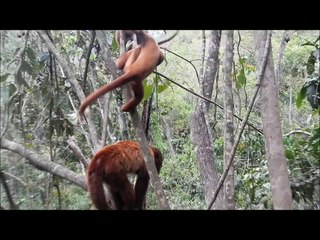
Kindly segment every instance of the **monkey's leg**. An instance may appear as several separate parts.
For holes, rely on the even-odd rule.
[[[107,182],[115,204],[117,209],[121,210],[128,209],[132,209],[134,208],[135,200],[135,193],[132,185],[129,181],[127,177],[127,174],[123,171],[119,172],[115,172],[111,173],[108,174]]]
[[[130,86],[131,86],[133,91],[134,97],[130,99],[127,103],[122,106],[122,111],[127,112],[132,111],[142,100],[144,95],[144,91],[142,82],[133,80],[134,81],[130,82]]]

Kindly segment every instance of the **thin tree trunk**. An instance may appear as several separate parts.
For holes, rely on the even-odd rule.
[[[162,122],[162,124],[164,131],[165,138],[168,145],[168,149],[170,154],[170,156],[175,156],[175,152],[172,144],[172,140],[170,128],[169,124],[165,117],[163,117],[160,119]]]
[[[233,121],[234,107],[232,85],[232,75],[233,53],[233,32],[234,31],[230,30],[226,32],[226,44],[225,49],[224,72],[224,121],[225,125],[224,130],[224,169],[226,168],[231,151],[234,144],[234,125]],[[224,184],[224,200],[225,208],[230,210],[235,209],[234,188],[234,168],[232,164],[226,177]]]
[[[261,110],[263,126],[263,130],[265,138],[265,145],[267,162],[269,173],[269,177],[271,185],[273,204],[274,209],[292,209],[292,195],[290,185],[287,162],[285,156],[280,119],[276,81],[272,56],[272,51],[271,40],[270,43],[270,50],[267,59],[266,69],[262,79],[260,92]],[[263,59],[264,48],[267,37],[267,31],[257,31],[255,36],[256,44],[256,56],[258,69]]]
[[[290,116],[288,116],[289,120],[289,126],[291,126],[292,122],[292,109],[293,103],[292,99],[293,99],[292,89],[292,85],[289,86],[290,92],[289,90],[290,95],[289,93],[290,98],[289,103],[289,111],[288,115]]]
[[[204,192],[206,204],[209,204],[215,187],[219,179],[216,169],[212,133],[209,124],[207,113],[207,106],[205,101],[201,99],[198,100],[198,105],[191,117],[191,139],[195,148],[196,156],[199,164],[200,172],[200,177],[204,187]],[[211,31],[211,35],[208,52],[208,57],[204,74],[204,78],[201,82],[200,89],[202,89],[202,94],[211,99],[214,80],[215,79],[218,62],[218,57],[220,42],[220,31]],[[219,194],[218,199],[212,207],[211,209],[223,209],[222,194]]]
[[[214,83],[217,72],[217,70],[219,67],[219,58],[218,60],[221,37],[221,31],[219,30],[215,30],[210,32],[210,39],[208,49],[208,57],[206,61],[206,65],[203,78],[201,76],[202,81],[201,90],[202,96],[207,97],[205,98],[211,99],[212,97]],[[207,110],[211,104],[209,102],[205,102],[205,103]]]

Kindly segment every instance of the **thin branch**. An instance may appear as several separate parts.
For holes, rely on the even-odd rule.
[[[183,89],[196,96],[203,99],[204,100],[212,104],[213,104],[218,107],[222,110],[224,110],[224,108],[220,105],[209,99],[188,89],[180,84],[160,73],[156,71],[153,72],[159,75]],[[254,129],[261,134],[263,134],[262,130],[261,130],[256,127],[251,123],[249,122],[247,122],[247,126],[248,125]],[[243,122],[243,119],[235,114],[232,115],[237,118],[239,120]],[[220,114],[222,114],[221,111]]]
[[[88,136],[88,135],[83,126],[83,122],[80,120],[79,119],[79,123],[81,131],[80,132],[84,135],[88,145],[88,146],[92,145],[90,144],[90,140]],[[71,96],[69,91],[68,90],[67,94],[69,101],[71,105],[74,110],[74,112],[77,112],[77,110],[74,105],[73,100]],[[93,147],[90,148],[90,149],[92,153],[93,155],[95,151]]]
[[[27,183],[22,180],[18,177],[8,172],[2,170],[1,172],[5,175],[10,177],[11,178],[12,178],[19,182],[25,187],[27,186]]]
[[[170,53],[186,61],[187,62],[193,67],[197,77],[198,81],[199,84],[200,82],[200,80],[198,72],[196,68],[192,62],[192,61],[189,60],[176,53],[173,52],[165,48],[161,47],[160,48],[162,49],[169,52]]]
[[[6,182],[6,179],[2,171],[0,171],[0,180],[1,180],[4,187],[5,192],[9,202],[9,206],[10,210],[15,210],[19,209],[18,205],[14,202],[13,198],[8,185]]]
[[[78,145],[76,144],[75,139],[72,135],[72,137],[70,136],[67,141],[68,144],[70,148],[73,152],[77,158],[83,165],[86,170],[88,166],[88,161],[87,163],[86,159],[82,153],[82,152]]]
[[[13,114],[12,113],[10,117],[10,107],[11,105],[14,101],[17,96],[19,97],[19,93],[17,90],[10,98],[8,102],[5,107],[6,115],[5,113],[6,118],[4,122],[4,125],[1,133],[0,140],[1,142],[1,140],[4,136],[6,132],[7,131],[10,124],[11,124],[10,119],[11,118],[13,118]]]
[[[228,163],[225,170],[222,175],[214,192],[213,195],[212,199],[207,209],[210,210],[213,204],[216,199],[221,188],[227,175],[230,168],[233,162],[235,154],[243,132],[248,120],[250,114],[256,99],[258,93],[260,88],[260,84],[264,73],[271,43],[271,31],[267,31],[267,37],[265,46],[264,53],[261,65],[261,68],[258,77],[258,79],[253,97],[252,98],[248,109],[239,131],[235,139],[235,143],[234,144],[228,160]]]
[[[291,131],[287,133],[284,135],[285,137],[289,136],[293,134],[300,133],[298,134],[303,134],[308,136],[312,136],[312,134],[308,132],[301,130],[294,130],[292,131]]]

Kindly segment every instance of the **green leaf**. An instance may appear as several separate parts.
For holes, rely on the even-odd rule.
[[[302,104],[302,100],[307,97],[306,96],[307,87],[309,86],[305,85],[307,86],[302,87],[300,91],[297,95],[296,100],[296,105],[298,109],[300,108]]]
[[[114,35],[114,39],[113,37],[111,48],[113,54],[114,53],[117,51],[118,47],[118,45],[116,39],[116,35]]]
[[[95,61],[97,58],[97,54],[95,53],[91,53],[90,57],[90,61]]]
[[[26,139],[32,139],[33,138],[33,134],[32,133],[28,133],[26,134],[25,135]]]
[[[162,85],[158,85],[157,88],[157,92],[158,94],[166,90],[169,86],[170,85],[164,84],[160,84]]]
[[[287,159],[294,159],[295,155],[293,151],[288,149],[285,149],[285,155]]]
[[[245,69],[247,69],[249,71],[256,71],[256,67],[250,64],[244,64]]]
[[[33,64],[36,62],[36,56],[33,49],[30,47],[29,46],[26,50],[27,55],[30,60]]]
[[[0,82],[4,82],[10,74],[11,73],[7,73],[1,76],[0,77]]]
[[[240,89],[244,86],[246,85],[246,78],[244,70],[244,68],[242,68],[237,76],[236,84],[236,88],[239,89]]]
[[[153,85],[151,84],[146,84],[144,87],[144,97],[143,101],[147,100],[151,95],[153,90]]]
[[[22,76],[22,73],[20,69],[17,74],[16,80],[18,85],[20,86],[24,85],[25,87],[29,88],[29,86],[25,80]]]
[[[153,81],[157,84],[157,88],[156,89],[158,94],[164,91],[170,86],[170,82],[166,80],[161,81],[161,80],[160,76],[156,74],[154,74],[154,76]],[[160,83],[161,82],[161,85]]]
[[[22,60],[21,69],[21,70],[26,72],[31,76],[36,77],[36,73],[34,69],[29,62],[28,62],[24,60]]]
[[[242,65],[246,63],[247,59],[244,57],[239,59],[239,63]]]

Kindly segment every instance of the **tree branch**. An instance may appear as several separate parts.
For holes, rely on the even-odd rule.
[[[2,171],[0,171],[0,180],[1,180],[4,187],[5,192],[7,196],[9,203],[9,209],[12,210],[17,210],[19,209],[18,205],[14,202],[12,195],[10,192],[10,190],[8,184],[6,183],[6,179]]]
[[[0,149],[6,149],[10,151],[18,154],[22,156],[28,160],[30,164],[41,170],[54,174],[73,183],[82,188],[86,190],[87,188],[85,178],[84,176],[77,174],[70,170],[58,164],[51,161],[49,155],[47,156],[37,154],[29,150],[20,144],[6,139],[2,139],[0,143]]]
[[[86,170],[88,166],[88,161],[87,163],[86,159],[82,153],[82,152],[78,145],[76,144],[75,139],[73,136],[68,138],[67,142],[70,148],[74,153],[77,158],[83,165]]]

